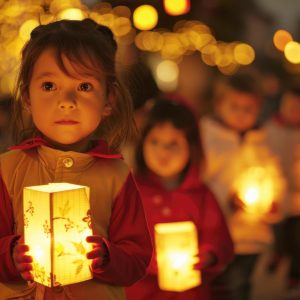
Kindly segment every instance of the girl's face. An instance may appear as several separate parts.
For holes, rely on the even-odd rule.
[[[219,102],[216,108],[217,112],[225,124],[238,132],[242,132],[251,129],[255,124],[259,111],[259,104],[256,102],[258,101],[254,95],[247,93],[240,92],[235,90],[229,90]]]
[[[172,179],[180,175],[180,174],[188,164],[190,157],[190,150],[188,142],[183,131],[174,127],[171,122],[166,122],[155,126],[150,130],[144,141],[143,150],[144,159],[147,166],[152,172],[165,179]]]
[[[33,72],[29,87],[29,98],[26,99],[35,125],[44,136],[48,140],[59,149],[64,150],[83,151],[87,150],[90,135],[96,130],[102,119],[110,114],[111,108],[108,102],[105,82],[104,78],[97,78],[91,75],[79,73],[74,67],[68,58],[63,55],[63,62],[69,75],[62,71],[55,58],[55,50],[50,48],[44,51],[39,57],[34,65]]]

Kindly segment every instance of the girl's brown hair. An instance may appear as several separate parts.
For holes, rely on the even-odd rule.
[[[106,140],[111,152],[118,152],[121,145],[136,132],[133,114],[132,102],[129,94],[118,78],[116,73],[115,58],[117,49],[117,45],[109,28],[98,24],[89,18],[81,21],[69,20],[63,20],[44,25],[40,25],[32,31],[30,39],[23,49],[20,69],[15,92],[15,99],[13,123],[15,140],[18,143],[26,139],[40,134],[34,125],[31,119],[27,120],[24,116],[24,107],[26,107],[26,101],[29,97],[29,86],[35,63],[43,51],[49,48],[55,49],[57,62],[61,69],[69,75],[62,58],[64,56],[77,67],[79,71],[88,73],[97,76],[104,75],[106,82],[107,94],[113,95],[113,100],[111,104],[112,112],[110,116],[102,120],[101,124],[97,130],[96,135]]]

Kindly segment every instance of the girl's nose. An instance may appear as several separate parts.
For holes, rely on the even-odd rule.
[[[61,101],[59,104],[59,108],[64,110],[67,109],[74,109],[76,107],[75,103],[74,103],[70,101],[66,102],[68,101]]]
[[[76,95],[74,93],[70,93],[70,92],[68,93],[63,94],[65,95],[61,95],[61,98],[58,103],[59,108],[63,110],[71,110],[76,108]]]

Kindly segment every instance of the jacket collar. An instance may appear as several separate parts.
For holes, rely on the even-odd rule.
[[[122,155],[120,154],[109,153],[109,149],[107,144],[104,140],[100,139],[95,141],[94,146],[92,149],[85,153],[95,157],[101,158],[116,159],[123,159]],[[41,146],[46,146],[52,148],[50,144],[45,140],[41,137],[33,137],[35,138],[28,139],[24,141],[20,144],[10,147],[10,150],[20,149],[21,150],[26,150],[34,148],[37,148]]]
[[[188,189],[198,188],[200,184],[201,185],[203,184],[198,166],[194,165],[190,166],[185,175],[182,181],[179,185],[179,186],[169,191],[190,190]],[[159,189],[165,190],[160,180],[159,176],[156,175],[156,174],[149,170],[145,172],[137,174],[138,180],[148,185],[148,184],[156,186]]]

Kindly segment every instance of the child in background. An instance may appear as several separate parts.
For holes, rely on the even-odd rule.
[[[128,135],[134,132],[134,124],[130,99],[116,76],[115,67],[115,57],[117,46],[111,31],[107,27],[99,25],[90,19],[79,21],[64,20],[39,26],[32,31],[30,39],[23,50],[21,68],[18,80],[18,92],[16,96],[16,136],[20,139],[18,145],[0,157],[1,168],[0,193],[0,293],[0,299],[125,299],[123,287],[132,284],[144,275],[152,254],[152,248],[141,200],[132,175],[118,153],[120,145]],[[92,243],[94,247],[87,255],[87,259],[92,260],[91,269],[94,279],[57,288],[49,288],[36,283],[30,289],[25,282],[34,280],[32,273],[32,258],[26,252],[30,249],[22,241],[24,223],[23,219],[22,194],[24,187],[46,184],[50,182],[67,182],[90,187],[91,224],[94,235],[87,237],[87,242]],[[28,128],[22,119],[22,107],[30,112],[33,121]]]
[[[282,96],[278,113],[273,116],[270,120],[265,123],[264,127],[267,133],[268,142],[272,150],[278,157],[287,183],[287,187],[283,202],[283,207],[285,219],[278,226],[274,231],[279,235],[275,245],[275,253],[279,256],[286,256],[290,258],[290,268],[288,282],[289,293],[292,295],[298,290],[297,297],[300,297],[300,258],[299,254],[300,244],[300,237],[299,233],[300,229],[300,93],[299,82],[291,82],[285,90]]]
[[[261,98],[255,75],[251,73],[238,73],[230,77],[225,78],[218,83],[214,100],[214,115],[203,117],[200,123],[204,152],[207,162],[204,177],[205,181],[215,194],[226,217],[234,243],[236,256],[234,261],[227,269],[214,283],[214,299],[227,299],[240,300],[249,299],[251,290],[251,277],[259,255],[273,243],[272,227],[266,220],[269,215],[269,211],[253,218],[244,209],[242,202],[236,197],[238,193],[236,182],[254,167],[261,172],[265,167],[266,162],[271,165],[277,176],[277,166],[266,144],[266,137],[264,132],[255,128],[257,118],[261,105]],[[248,178],[253,182],[253,178]]]
[[[202,273],[202,281],[201,285],[183,292],[174,292],[161,290],[158,285],[157,268],[155,254],[150,264],[146,277],[127,289],[127,296],[129,300],[192,299],[211,299],[210,292],[210,279],[224,268],[233,259],[233,245],[222,213],[212,193],[199,179],[199,166],[203,161],[203,156],[199,138],[197,123],[192,112],[185,105],[162,99],[156,102],[150,111],[141,135],[141,139],[137,147],[136,159],[137,163],[136,178],[141,194],[150,231],[154,240],[154,225],[158,223],[165,223],[181,221],[192,221],[196,225],[198,232],[200,262],[198,266]]]

